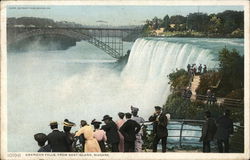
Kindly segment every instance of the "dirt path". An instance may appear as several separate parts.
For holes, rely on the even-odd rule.
[[[192,81],[190,89],[191,89],[192,94],[191,99],[194,100],[196,99],[196,90],[198,87],[200,83],[200,76],[197,75],[193,77],[193,81]]]

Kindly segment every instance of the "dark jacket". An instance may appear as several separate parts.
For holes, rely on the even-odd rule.
[[[159,117],[156,115],[155,114],[149,117],[149,121],[153,122],[153,133],[159,138],[167,137],[168,136],[168,132],[167,128],[168,120],[166,116],[166,115],[161,113],[159,116]],[[157,118],[157,116],[158,117],[158,121]]]
[[[118,130],[117,126],[115,122],[111,120],[111,121],[106,124],[107,125],[102,126],[102,129],[106,132],[107,138],[107,143],[111,144],[118,143],[119,143],[120,139],[119,137]]]
[[[74,134],[73,134],[69,132],[63,132],[66,134],[68,146],[70,152],[73,152],[73,145],[72,145],[74,141]]]
[[[227,140],[229,138],[230,134],[233,134],[233,123],[231,119],[227,116],[224,115],[224,116],[219,117],[216,121],[217,126],[217,130],[216,135],[217,139],[223,140]]]
[[[202,130],[202,135],[200,139],[201,140],[207,142],[205,141],[209,141],[213,140],[215,134],[217,129],[215,122],[215,120],[211,118],[208,118],[203,125]]]
[[[68,152],[70,151],[68,145],[69,147],[66,134],[58,130],[54,130],[49,134],[48,135],[48,144],[51,146],[52,152]]]
[[[50,145],[46,145],[42,147],[37,151],[40,152],[51,152],[51,149]]]
[[[123,124],[119,130],[124,137],[124,141],[128,141],[132,142],[136,140],[136,135],[140,130],[141,126],[135,121],[130,119],[128,120]]]

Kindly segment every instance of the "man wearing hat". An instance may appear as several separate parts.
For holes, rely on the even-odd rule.
[[[149,121],[152,122],[153,122],[153,132],[154,136],[153,145],[153,152],[157,152],[157,145],[159,141],[160,139],[162,143],[162,152],[166,152],[166,144],[167,140],[168,132],[167,128],[168,120],[167,116],[163,113],[161,112],[162,108],[158,106],[155,106],[155,113],[151,116],[149,117]]]
[[[72,127],[75,126],[75,123],[71,122],[67,119],[65,119],[63,123],[64,126],[63,127],[64,133],[66,134],[68,141],[68,145],[70,152],[73,152],[73,147],[72,145],[74,141],[74,134],[70,132]]]
[[[34,139],[38,142],[39,147],[40,145],[40,150],[39,148],[38,152],[51,152],[51,150],[50,145],[46,144],[48,145],[45,145],[46,141],[48,140],[47,135],[46,135],[43,133],[38,133],[34,135]]]
[[[229,151],[229,139],[231,134],[233,134],[234,130],[233,126],[233,122],[231,118],[230,117],[230,109],[229,111],[228,109],[224,111],[223,115],[219,117],[216,121],[217,127],[216,137],[217,139],[218,149],[220,153],[226,152],[227,154]]]
[[[135,152],[141,152],[142,150],[142,146],[143,142],[142,138],[143,134],[142,128],[136,135],[135,148]],[[138,115],[139,108],[138,108],[131,106],[131,112],[133,116],[131,119],[135,121],[140,125],[144,125],[142,124],[146,122],[145,121],[141,116],[140,118]]]
[[[68,152],[70,151],[68,141],[66,134],[58,130],[58,123],[55,121],[50,123],[50,127],[53,131],[49,134],[48,134],[47,138],[48,136],[48,144],[51,146],[52,152]]]
[[[203,125],[202,130],[202,134],[200,140],[201,141],[203,142],[203,152],[210,152],[210,141],[212,141],[216,132],[217,128],[215,122],[216,121],[212,118],[211,117],[211,113],[210,111],[206,111],[205,114],[204,119],[205,117],[205,123]]]
[[[125,152],[135,152],[135,145],[136,135],[140,130],[141,126],[135,121],[131,119],[131,113],[126,113],[125,115],[127,120],[121,127],[119,130],[122,134],[124,137],[124,148]]]
[[[116,124],[109,115],[106,115],[104,116],[102,122],[103,120],[105,124],[106,125],[102,126],[102,129],[106,132],[107,138],[107,143],[111,145],[111,151],[114,152],[119,152],[118,146],[119,144],[119,138],[118,129]]]

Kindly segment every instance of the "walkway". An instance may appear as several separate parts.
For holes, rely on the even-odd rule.
[[[200,76],[199,75],[195,75],[193,78],[193,80],[190,87],[192,93],[191,100],[196,100],[196,90],[198,87],[200,83]]]
[[[193,80],[190,85],[190,89],[192,93],[192,95],[190,99],[193,101],[199,100],[205,102],[203,103],[207,103],[207,96],[205,95],[200,95],[196,93],[196,89],[199,87],[200,83],[200,75],[195,75],[194,77],[193,75]],[[217,101],[216,102],[219,106],[222,105],[232,107],[239,107],[244,106],[244,100],[239,99],[235,99],[220,97],[216,97]],[[215,85],[217,85],[216,89],[217,88],[220,82],[220,81]]]

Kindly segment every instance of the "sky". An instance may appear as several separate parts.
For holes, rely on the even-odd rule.
[[[78,23],[85,25],[109,25],[116,26],[139,25],[144,24],[147,19],[151,19],[155,17],[162,18],[168,14],[169,16],[176,15],[181,15],[185,16],[191,13],[197,12],[201,12],[209,14],[222,12],[226,10],[230,10],[243,11],[243,6],[121,6],[107,6],[109,5],[101,6],[82,6],[57,6],[53,5],[49,6],[42,5],[38,6],[31,5],[27,6],[22,5],[22,6],[9,5],[7,8],[7,17],[33,17],[48,18],[52,19],[56,21],[68,21]]]

